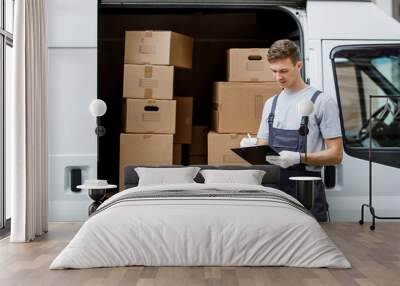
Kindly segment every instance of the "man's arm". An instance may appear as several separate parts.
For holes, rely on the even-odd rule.
[[[268,140],[266,139],[257,138],[256,146],[257,145],[268,145]]]
[[[267,119],[270,112],[269,109],[270,111],[271,99],[274,97],[270,97],[265,103],[263,109],[262,118],[260,124],[259,129],[257,133],[257,140],[256,145],[268,145],[268,136],[269,130],[268,121]]]
[[[300,154],[300,158],[301,162],[310,165],[322,166],[323,165],[336,165],[341,163],[343,156],[343,146],[342,137],[336,137],[338,138],[326,139],[325,140],[326,149],[322,151],[313,153],[307,153],[307,160],[305,160],[305,154],[303,153]]]

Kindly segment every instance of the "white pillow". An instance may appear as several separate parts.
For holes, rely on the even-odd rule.
[[[156,185],[173,184],[195,183],[194,179],[201,168],[197,167],[193,167],[161,168],[156,168],[136,167],[135,170],[138,175],[139,179],[138,186]]]
[[[263,177],[266,172],[262,170],[219,170],[208,169],[200,171],[200,172],[204,178],[206,184],[211,183],[227,183],[242,184],[257,185],[261,185]]]

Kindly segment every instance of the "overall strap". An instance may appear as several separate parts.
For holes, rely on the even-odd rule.
[[[311,98],[311,101],[314,105],[315,103],[315,102],[320,94],[322,93],[321,91],[317,90],[313,95]],[[321,120],[319,117],[318,119],[316,115],[314,115],[318,126],[320,125]]]
[[[274,96],[271,108],[271,110],[268,117],[268,123],[271,127],[272,126],[275,114],[276,107],[277,101],[279,94],[278,94]]]
[[[323,93],[321,91],[317,90],[313,95],[311,98],[312,103],[315,104],[315,102],[320,94]]]

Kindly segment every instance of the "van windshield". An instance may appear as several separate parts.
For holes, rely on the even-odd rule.
[[[400,56],[383,56],[375,58],[371,59],[371,64],[389,81],[398,89],[400,89]]]
[[[344,141],[347,147],[368,148],[370,141],[373,148],[396,148],[400,147],[400,51],[399,46],[388,45],[390,46],[375,45],[360,47],[351,46],[338,50],[334,55],[334,66],[340,100],[340,106],[342,114],[342,119],[344,131]]]

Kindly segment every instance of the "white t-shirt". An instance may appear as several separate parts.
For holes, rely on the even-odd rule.
[[[314,110],[309,119],[309,132],[307,138],[307,152],[310,153],[321,151],[325,149],[324,139],[336,138],[342,136],[340,124],[338,107],[336,101],[331,97],[321,92],[314,104]],[[310,99],[317,90],[311,86],[307,86],[298,92],[290,92],[283,90],[279,95],[276,106],[273,127],[281,129],[294,130],[299,129],[301,121],[301,116],[298,111],[298,104],[304,99]],[[257,137],[261,139],[268,139],[269,135],[268,124],[268,117],[270,113],[274,96],[266,101],[264,105],[263,113]],[[320,170],[319,167],[306,168],[312,170]]]

